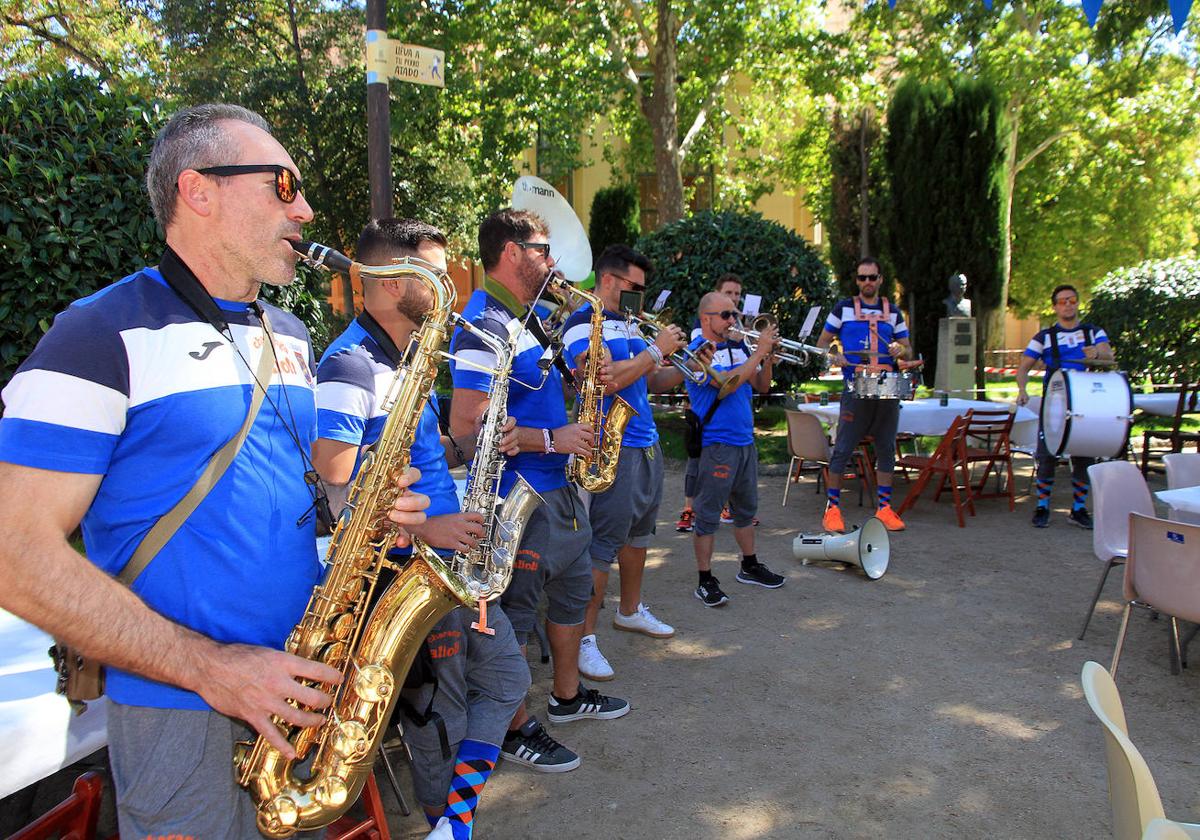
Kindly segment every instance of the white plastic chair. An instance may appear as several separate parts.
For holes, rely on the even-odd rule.
[[[1110,461],[1094,464],[1087,469],[1093,495],[1094,516],[1093,549],[1096,557],[1106,563],[1078,638],[1083,639],[1110,571],[1114,565],[1124,563],[1128,554],[1129,514],[1134,512],[1153,517],[1155,513],[1153,501],[1145,479],[1135,465],[1126,461]]]
[[[1189,487],[1200,486],[1200,453],[1172,453],[1163,456],[1167,479],[1168,490]],[[1200,524],[1200,515],[1172,508],[1171,518],[1176,521],[1194,524]]]
[[[1083,666],[1081,679],[1084,695],[1093,712],[1104,727],[1109,798],[1113,819],[1113,835],[1116,840],[1142,840],[1143,836],[1163,838],[1200,838],[1200,825],[1172,822],[1166,819],[1156,784],[1146,762],[1128,736],[1128,729],[1119,692],[1110,674],[1098,663],[1089,661]],[[1153,826],[1157,834],[1144,834]],[[1173,830],[1177,828],[1183,831],[1182,836]]]
[[[1115,680],[1132,607],[1136,605],[1149,608],[1170,618],[1171,665],[1173,673],[1178,673],[1177,663],[1187,666],[1179,645],[1178,618],[1200,624],[1200,525],[1193,525],[1131,513],[1129,529],[1129,554],[1126,562],[1123,586],[1125,605],[1110,670]]]

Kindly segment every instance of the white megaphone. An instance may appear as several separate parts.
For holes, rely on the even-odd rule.
[[[811,560],[832,560],[860,566],[868,578],[874,580],[879,579],[887,570],[890,553],[888,531],[878,518],[872,517],[859,529],[843,535],[824,533],[798,535],[793,542],[793,552],[795,559],[807,562]]]

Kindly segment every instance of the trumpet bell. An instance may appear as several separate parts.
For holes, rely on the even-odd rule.
[[[887,529],[878,518],[872,517],[859,529],[844,535],[823,533],[798,535],[793,542],[793,554],[795,559],[804,561],[815,560],[832,560],[859,566],[870,580],[876,580],[882,577],[887,569],[890,556],[890,543]]]
[[[549,240],[556,269],[571,282],[578,283],[586,279],[592,271],[592,253],[585,230],[569,203],[552,185],[535,176],[522,176],[514,184],[511,204],[514,209],[534,212],[545,221],[549,229]]]
[[[724,383],[719,387],[718,399],[723,399],[737,389],[741,384],[740,375],[731,373],[724,376]]]

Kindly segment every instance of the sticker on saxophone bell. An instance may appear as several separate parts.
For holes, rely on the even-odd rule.
[[[1184,534],[1172,531],[1167,531],[1167,536],[1168,540],[1181,544],[1185,544],[1185,539]]]

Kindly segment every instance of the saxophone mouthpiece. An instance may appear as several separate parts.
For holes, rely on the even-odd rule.
[[[351,259],[335,249],[306,240],[288,240],[294,250],[298,252],[304,262],[314,268],[323,268],[330,271],[349,274],[354,263]]]

